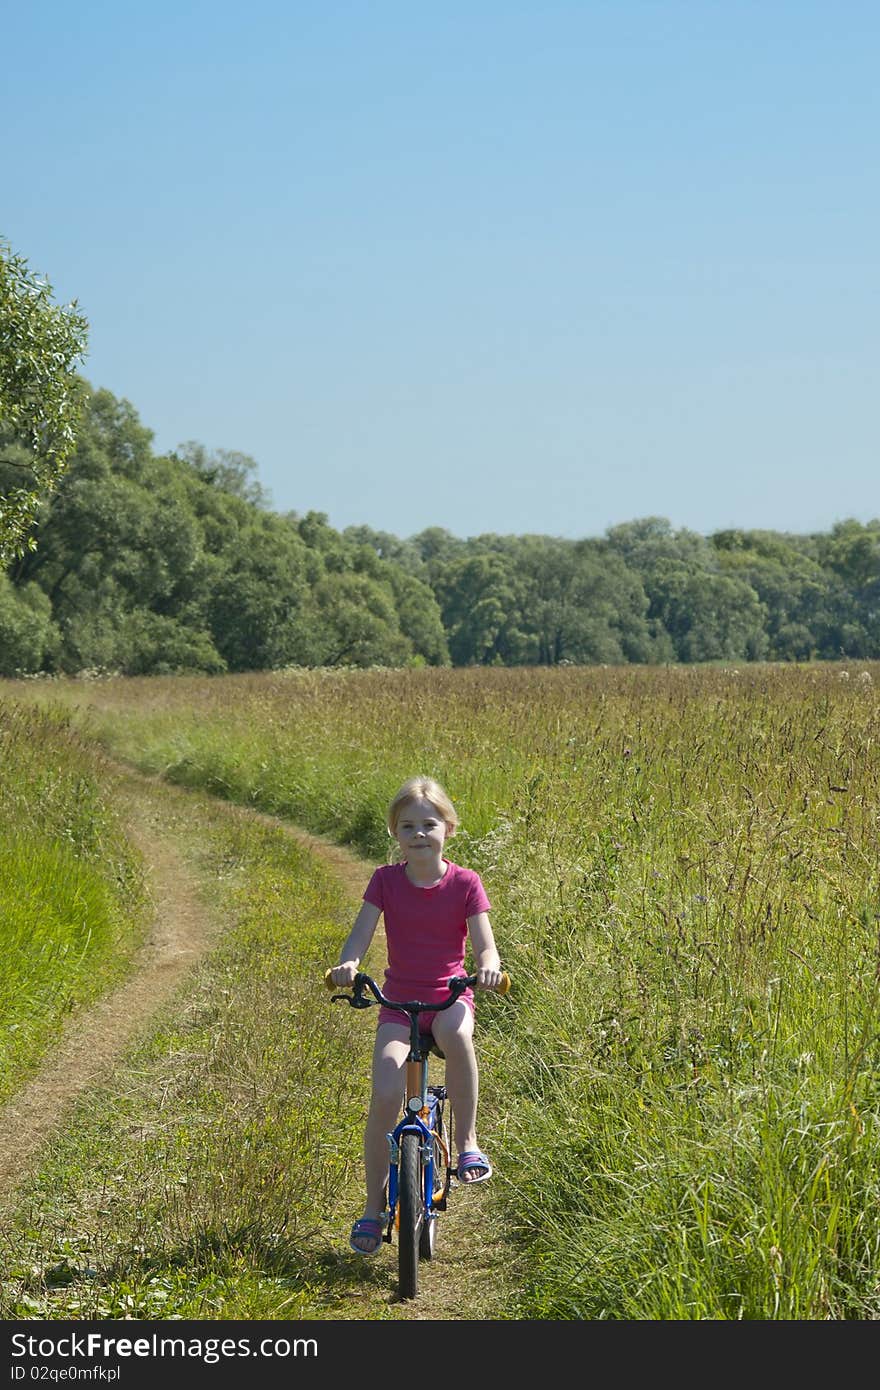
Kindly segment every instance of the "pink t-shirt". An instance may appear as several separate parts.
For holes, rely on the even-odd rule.
[[[384,917],[388,962],[383,990],[387,997],[403,1001],[414,998],[429,1002],[439,1001],[446,996],[448,978],[463,974],[468,918],[490,909],[490,903],[479,875],[474,871],[444,860],[447,867],[441,880],[431,887],[419,887],[408,879],[405,863],[382,866],[375,871],[363,895],[364,900],[379,908]]]

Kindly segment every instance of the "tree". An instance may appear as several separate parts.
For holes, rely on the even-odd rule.
[[[828,604],[830,621],[824,635],[822,654],[834,658],[842,656],[876,658],[880,653],[880,521],[874,519],[864,525],[853,519],[847,519],[834,525],[829,535],[816,538],[817,555],[832,587],[832,602]]]
[[[410,542],[427,570],[429,582],[436,587],[435,581],[449,563],[456,559],[464,559],[472,552],[473,543],[464,541],[443,528],[435,526],[426,529],[411,538]]]
[[[661,633],[659,642],[647,617],[648,601],[638,573],[629,569],[620,555],[605,542],[592,540],[571,541],[543,536],[518,537],[509,553],[516,571],[520,608],[519,626],[537,645],[537,662],[542,665],[609,663],[632,661],[661,661],[671,656],[671,646]]]
[[[231,671],[271,669],[294,664],[309,664],[309,644],[312,622],[307,548],[293,528],[275,515],[256,512],[213,560],[213,571],[205,599],[208,623],[217,650]]]
[[[721,572],[746,582],[757,595],[766,612],[765,627],[769,644],[766,655],[773,660],[800,661],[812,659],[825,648],[831,609],[836,610],[841,587],[838,581],[794,543],[794,538],[776,532],[732,530],[715,532],[710,539],[716,551]]]
[[[199,441],[188,441],[178,446],[174,454],[188,464],[204,481],[221,490],[262,508],[269,505],[269,496],[256,477],[258,463],[250,456],[241,452],[219,449],[211,453]]]
[[[413,540],[402,540],[391,533],[376,530],[366,525],[348,526],[342,533],[344,539],[358,546],[368,546],[382,559],[390,561],[402,571],[428,581],[428,568]]]
[[[622,556],[629,567],[644,575],[650,573],[661,560],[673,560],[691,569],[714,567],[714,558],[710,544],[704,537],[685,528],[675,531],[665,517],[650,516],[617,525],[607,530],[606,536],[611,548]]]
[[[474,553],[473,544],[469,543],[459,556],[444,563],[434,557],[435,575],[433,583],[447,635],[451,658],[455,665],[534,663],[537,655],[535,638],[529,640],[519,629],[519,609],[514,568],[507,556],[496,553]]]
[[[686,663],[721,659],[754,660],[766,657],[768,644],[765,627],[768,612],[749,582],[737,574],[720,573],[719,547],[698,534],[685,529],[674,531],[665,518],[649,517],[611,528],[607,533],[609,543],[640,576],[649,601],[648,618],[663,628],[671,639],[677,659]]]
[[[183,462],[152,456],[150,431],[141,424],[132,406],[103,390],[90,392],[73,454],[53,495],[38,508],[36,550],[27,550],[11,565],[10,576],[20,588],[34,581],[48,597],[60,636],[47,664],[65,672],[97,667],[131,673],[166,670],[223,669],[224,663],[211,645],[204,612],[211,577],[203,543],[203,533],[189,496],[210,491],[221,503],[251,513],[247,505],[198,483]],[[153,614],[149,619],[132,616],[140,612]]]
[[[313,658],[318,664],[393,665],[404,661],[437,665],[449,664],[449,654],[439,606],[428,578],[428,570],[414,544],[368,527],[351,527],[340,533],[329,526],[326,514],[312,511],[300,518],[293,514],[288,519],[321,567],[321,576],[313,576],[317,645],[312,644]],[[353,641],[352,615],[361,610],[364,631]]]
[[[834,525],[829,535],[823,539],[821,547],[822,558],[825,565],[838,574],[852,592],[876,597],[880,583],[880,521],[875,519],[864,525],[853,519],[848,519]]]
[[[58,644],[58,631],[52,619],[50,601],[35,583],[17,590],[5,574],[0,573],[0,675],[8,677],[41,671],[47,658]]]
[[[413,653],[412,644],[401,631],[392,592],[369,575],[330,570],[316,585],[313,594],[318,619],[313,628],[312,664],[323,666],[365,666],[376,665],[397,666],[405,664]]]
[[[724,659],[745,660],[763,659],[768,649],[765,629],[766,611],[753,588],[741,578],[690,568],[672,560],[660,560],[651,572],[649,590],[653,614],[660,620],[673,641],[678,659],[683,662],[699,662]]]
[[[83,406],[84,385],[74,367],[85,355],[88,327],[75,302],[63,307],[53,302],[50,283],[33,272],[23,258],[13,253],[7,242],[0,242],[0,424],[3,468],[0,477],[0,564],[5,564],[35,544],[31,531],[39,503],[55,490],[72,451]]]
[[[388,583],[393,594],[401,632],[411,642],[415,658],[431,665],[448,665],[451,659],[439,605],[430,585],[395,564],[386,564]]]

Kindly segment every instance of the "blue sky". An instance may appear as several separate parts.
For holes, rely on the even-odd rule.
[[[148,6],[30,2],[4,11],[2,237],[51,281],[57,299],[77,298],[91,325],[86,377],[132,402],[162,451],[188,440],[251,455],[276,510],[323,510],[336,528],[362,523],[406,537],[435,524],[464,537],[488,532],[596,536],[617,523],[654,514],[704,534],[728,525],[805,532],[879,515],[878,479],[880,9],[872,0],[603,0],[424,4],[155,0]]]

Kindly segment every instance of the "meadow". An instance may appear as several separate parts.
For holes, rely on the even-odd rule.
[[[291,820],[383,861],[390,853],[383,808],[404,777],[421,770],[446,784],[462,818],[451,856],[480,870],[489,891],[497,940],[515,985],[508,1001],[481,1006],[479,1040],[492,1162],[491,1208],[521,1276],[506,1316],[548,1319],[873,1319],[879,1314],[880,1186],[876,1161],[880,1091],[880,914],[878,910],[878,667],[862,664],[722,667],[311,671],[203,678],[64,680],[27,683],[28,718],[169,781]],[[309,970],[333,959],[336,940],[330,930],[310,947]],[[22,687],[10,682],[0,695],[23,700]]]
[[[5,1100],[37,1065],[67,1013],[97,997],[124,974],[143,928],[143,897],[139,865],[128,844],[113,803],[112,778],[98,750],[75,735],[64,710],[36,710],[25,704],[3,701],[0,705],[0,918],[0,1101]]]

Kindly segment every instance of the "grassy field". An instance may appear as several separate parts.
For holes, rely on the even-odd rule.
[[[198,968],[184,991],[163,1009],[154,1029],[127,1057],[110,1084],[89,1094],[55,1140],[3,1228],[0,1316],[7,1318],[328,1318],[343,1304],[318,1257],[332,1223],[341,1229],[348,1215],[345,1190],[357,1163],[358,1134],[335,1125],[336,1106],[361,1104],[358,1074],[338,1067],[338,1049],[366,1047],[347,1019],[315,1010],[319,965],[345,919],[340,891],[331,876],[279,831],[212,815],[210,803],[178,804],[172,816],[193,876],[202,884],[225,928],[218,945]]]
[[[27,694],[46,711],[65,710],[80,741],[97,742],[148,772],[295,820],[384,861],[389,852],[383,808],[405,775],[424,770],[447,784],[463,823],[450,852],[485,877],[503,961],[515,979],[510,1005],[481,1011],[480,1050],[492,1086],[494,1195],[513,1252],[531,1272],[509,1316],[552,1319],[873,1319],[879,1315],[880,1195],[876,1160],[880,1095],[878,862],[877,667],[851,666],[290,673],[243,677],[30,683]]]
[[[504,1316],[514,1270],[471,1228],[464,1260],[454,1236],[455,1212],[447,1213],[441,1251],[417,1306],[395,1301],[395,1253],[368,1262],[348,1252],[347,1233],[362,1204],[361,1136],[366,1107],[372,1030],[365,1017],[331,1004],[322,980],[326,960],[347,930],[354,908],[350,889],[338,870],[284,829],[210,798],[123,776],[116,785],[117,798],[136,794],[140,813],[178,848],[185,875],[219,929],[214,945],[102,1083],[91,1085],[65,1117],[0,1222],[0,1319],[397,1320],[413,1316],[468,1317]],[[174,894],[162,898],[165,911],[174,911]]]
[[[141,935],[143,908],[139,864],[129,848],[113,805],[112,778],[98,751],[75,734],[64,711],[45,712],[17,702],[0,702],[0,954],[0,1101],[9,1097],[38,1063],[68,1012],[95,998],[122,976]]]

